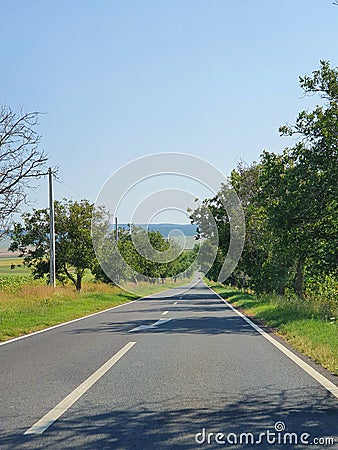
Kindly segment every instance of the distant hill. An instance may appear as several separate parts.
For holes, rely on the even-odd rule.
[[[159,231],[163,237],[167,237],[171,231],[173,236],[178,236],[181,234],[178,232],[173,231],[178,230],[182,232],[183,235],[188,236],[195,236],[196,232],[197,226],[192,224],[183,224],[163,223],[158,224],[135,224],[136,226],[141,227],[150,231]],[[125,229],[129,229],[128,224],[119,224],[118,226]]]
[[[0,240],[0,258],[9,257],[16,257],[21,253],[19,252],[10,252],[9,253],[8,248],[10,245],[11,241],[9,237],[6,236],[1,239]]]
[[[187,238],[185,248],[192,248],[197,242],[194,238],[196,233],[197,226],[192,224],[183,224],[163,223],[158,224],[139,224],[135,225],[151,231],[159,231],[163,237],[168,237],[169,233],[172,232],[171,236],[174,237],[177,242],[183,245],[184,239],[180,234],[179,231]],[[20,252],[8,252],[8,248],[11,242],[8,237],[5,237],[0,240],[0,257],[13,257],[17,256]],[[119,224],[118,226],[125,229],[129,229],[128,224]],[[110,228],[114,229],[113,224]],[[174,230],[180,230],[175,232]]]
[[[10,238],[6,236],[5,236],[0,239],[0,250],[6,250],[6,252],[11,242]]]

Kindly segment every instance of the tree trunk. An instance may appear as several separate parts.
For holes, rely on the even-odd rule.
[[[78,273],[76,279],[76,289],[79,293],[81,291],[82,283],[82,274]]]
[[[284,296],[285,294],[285,292],[286,286],[284,285],[280,286],[279,286],[277,290],[277,294],[281,296]]]
[[[68,278],[72,281],[75,286],[77,291],[79,292],[81,290],[82,284],[82,279],[83,271],[78,271],[76,274],[76,279],[68,270],[66,264],[64,266],[64,270]]]
[[[138,282],[138,281],[134,273],[132,273],[132,277],[134,284],[136,284],[137,286]]]
[[[297,263],[296,272],[293,284],[296,295],[301,298],[304,299],[303,283],[304,283],[304,275],[303,271],[304,267],[304,259],[300,258]]]

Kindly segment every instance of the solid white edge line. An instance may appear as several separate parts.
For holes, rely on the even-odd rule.
[[[92,386],[120,359],[137,343],[135,342],[129,342],[111,358],[105,363],[74,390],[50,411],[23,434],[27,435],[32,434],[40,435],[62,415]]]
[[[257,325],[223,298],[216,292],[212,288],[208,287],[211,291],[215,293],[227,306],[244,320],[250,325],[266,339],[300,367],[326,389],[330,392],[338,399],[338,387],[324,376],[292,352]]]

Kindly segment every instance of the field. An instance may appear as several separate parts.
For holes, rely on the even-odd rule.
[[[29,275],[30,273],[29,269],[23,265],[22,259],[18,258],[14,258],[0,257],[0,276],[7,275]]]

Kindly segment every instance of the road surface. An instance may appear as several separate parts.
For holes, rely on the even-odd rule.
[[[334,378],[322,369],[332,393],[235,312],[200,280],[196,286],[178,287],[117,308],[0,346],[0,379],[1,383],[0,426],[0,449],[151,449],[244,448],[291,449],[318,448],[338,449],[338,391],[332,392]]]

